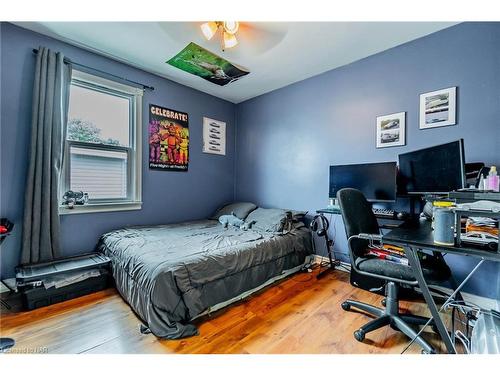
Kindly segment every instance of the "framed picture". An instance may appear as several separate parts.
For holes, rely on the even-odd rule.
[[[226,155],[226,123],[224,122],[205,117],[203,119],[203,152],[208,153],[220,155]]]
[[[420,96],[420,129],[426,129],[457,124],[456,123],[456,87],[444,89],[422,94]]]
[[[377,117],[377,121],[376,136],[377,136],[376,147],[380,148],[396,146],[403,146],[406,144],[405,135],[405,118],[406,112],[401,112],[388,115],[382,116]]]

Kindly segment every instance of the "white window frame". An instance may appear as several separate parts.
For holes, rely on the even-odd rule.
[[[65,140],[65,147],[59,194],[60,199],[59,214],[70,214],[138,210],[142,208],[142,105],[143,89],[123,84],[81,71],[73,70],[71,83],[86,88],[107,93],[121,95],[130,99],[130,112],[129,147],[107,145]],[[62,197],[70,188],[70,145],[103,150],[127,151],[127,199],[95,199],[84,205],[76,205],[71,209],[62,204]]]

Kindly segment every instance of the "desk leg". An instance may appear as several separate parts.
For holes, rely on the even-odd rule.
[[[429,308],[435,324],[441,337],[444,342],[448,352],[452,354],[456,354],[456,350],[452,342],[448,332],[441,318],[437,307],[431,294],[427,284],[424,278],[423,273],[418,256],[418,251],[410,246],[404,248],[410,265],[415,272],[415,276]]]

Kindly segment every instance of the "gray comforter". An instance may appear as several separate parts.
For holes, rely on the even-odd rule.
[[[232,227],[225,229],[216,220],[206,220],[177,224],[146,227],[138,227],[118,230],[102,235],[97,248],[112,259],[113,273],[118,291],[153,333],[159,337],[173,339],[198,334],[196,327],[189,322],[208,308],[259,286],[271,278],[281,274],[285,270],[295,267],[303,263],[307,255],[311,253],[311,242],[309,230],[303,227],[294,229],[287,234],[279,235],[252,230],[245,231]]]

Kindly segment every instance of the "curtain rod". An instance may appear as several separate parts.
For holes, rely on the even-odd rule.
[[[64,62],[71,65],[78,66],[95,71],[96,72],[119,79],[123,81],[129,82],[143,87],[143,89],[153,91],[154,87],[130,80],[126,78],[122,77],[91,67],[83,64],[77,63],[66,58],[64,58]],[[38,54],[38,49],[33,49],[33,54]]]

